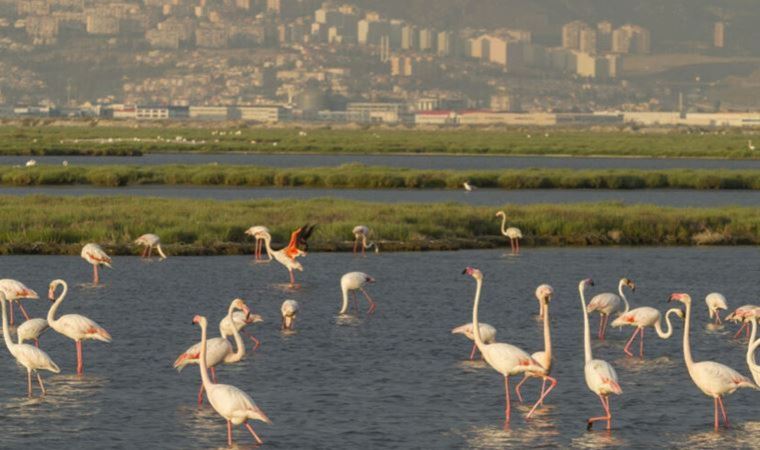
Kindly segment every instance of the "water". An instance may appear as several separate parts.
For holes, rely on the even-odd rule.
[[[648,204],[683,207],[713,207],[734,205],[743,206],[760,206],[760,191],[744,190],[692,190],[670,189],[626,190],[583,189],[566,190],[558,189],[505,190],[495,189],[481,189],[471,193],[460,190],[428,189],[332,189],[310,188],[261,188],[174,186],[133,186],[117,188],[107,188],[80,186],[0,187],[0,195],[34,195],[38,194],[72,196],[135,196],[227,200],[286,199],[309,199],[326,197],[362,201],[393,203],[407,202],[420,203],[440,203],[453,202],[495,206],[509,203],[520,204],[551,203],[620,202],[627,204]]]
[[[760,159],[741,160],[685,158],[668,159],[660,158],[561,157],[540,156],[428,155],[381,155],[293,154],[224,153],[218,154],[171,153],[157,153],[136,157],[102,156],[0,156],[0,165],[23,165],[30,159],[35,159],[39,165],[60,165],[65,159],[72,165],[116,165],[125,164],[144,165],[183,164],[194,165],[201,164],[252,165],[278,167],[321,167],[357,163],[373,166],[380,166],[421,169],[438,169],[483,170],[533,168],[604,169],[745,169],[760,169]]]
[[[177,355],[201,336],[198,327],[190,324],[194,313],[209,316],[212,337],[231,299],[239,295],[266,320],[251,330],[263,342],[260,350],[237,365],[219,368],[220,380],[246,390],[273,421],[272,425],[253,423],[268,448],[496,448],[515,447],[738,448],[756,447],[760,425],[759,392],[740,390],[726,400],[734,429],[712,433],[712,401],[695,388],[684,367],[681,350],[682,323],[676,319],[674,338],[664,342],[647,330],[644,361],[624,357],[622,348],[631,331],[610,329],[607,344],[594,343],[594,355],[616,366],[624,393],[612,398],[613,432],[585,432],[585,418],[602,413],[599,401],[585,386],[583,375],[582,317],[577,291],[578,280],[592,275],[598,284],[588,294],[614,290],[619,276],[630,276],[639,288],[630,298],[634,306],[649,305],[665,310],[670,292],[687,290],[694,298],[692,345],[696,360],[714,359],[747,374],[744,343],[730,339],[735,327],[709,331],[704,296],[714,290],[725,294],[731,307],[756,299],[755,272],[745,261],[758,259],[756,248],[653,248],[525,249],[521,257],[505,257],[501,251],[379,254],[364,259],[345,254],[311,254],[303,260],[305,271],[296,275],[303,288],[293,293],[281,287],[288,275],[277,263],[253,265],[248,257],[171,257],[163,262],[144,262],[135,257],[114,257],[114,270],[104,270],[105,287],[96,289],[79,286],[90,280],[91,270],[79,257],[7,256],[0,258],[2,277],[18,278],[43,294],[52,278],[66,278],[73,287],[61,311],[84,313],[112,332],[114,343],[88,342],[84,345],[85,377],[76,378],[74,343],[50,330],[40,342],[62,368],[61,375],[44,374],[50,394],[44,399],[25,399],[25,373],[16,366],[5,349],[0,351],[0,407],[5,413],[0,425],[4,448],[224,448],[226,423],[208,407],[195,407],[199,371],[195,365],[178,374],[170,366]],[[515,407],[511,430],[503,431],[503,382],[498,374],[480,363],[467,362],[471,343],[449,330],[470,320],[475,281],[460,274],[465,265],[477,266],[486,274],[480,318],[498,328],[498,338],[534,352],[544,347],[533,291],[542,282],[553,284],[556,294],[551,306],[558,386],[531,424],[524,421],[528,406]],[[362,270],[378,278],[368,290],[379,305],[375,316],[339,319],[339,277],[348,270]],[[302,307],[294,335],[283,335],[279,329],[279,306],[286,297],[298,300]],[[45,314],[49,301],[26,301],[32,317]],[[233,435],[242,448],[252,448],[250,436],[239,427]],[[539,385],[534,379],[523,387],[528,399],[535,400]]]

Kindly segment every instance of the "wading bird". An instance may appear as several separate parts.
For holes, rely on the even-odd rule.
[[[36,347],[26,344],[21,343],[15,344],[11,340],[6,309],[6,298],[4,293],[0,292],[0,301],[2,312],[3,337],[6,345],[9,351],[19,364],[25,367],[27,371],[27,384],[29,397],[32,397],[32,372],[35,372],[42,394],[45,395],[46,391],[38,370],[46,370],[55,373],[60,373],[60,369],[50,357],[43,351]]]
[[[636,328],[624,348],[624,352],[632,358],[633,354],[630,350],[636,336],[640,333],[640,357],[644,357],[644,331],[646,327],[654,327],[658,336],[663,339],[667,339],[672,336],[673,330],[669,315],[674,313],[683,319],[683,313],[680,309],[676,308],[669,309],[665,315],[665,319],[667,326],[667,332],[662,331],[661,316],[660,310],[650,307],[640,307],[631,310],[621,315],[611,323],[612,327],[632,326]]]
[[[550,300],[554,293],[553,289],[550,285],[546,284],[541,284],[536,288],[535,292],[535,296],[538,301],[540,310],[539,313],[539,317],[542,318],[544,317],[545,307],[544,299],[548,296]]]
[[[235,311],[232,316],[226,316],[221,320],[219,325],[222,336],[234,336],[233,327],[239,332],[245,335],[254,342],[254,346],[251,351],[256,351],[260,345],[260,341],[255,337],[245,331],[245,328],[251,324],[263,322],[263,318],[259,315],[250,313],[247,314],[242,311]]]
[[[111,264],[112,260],[103,250],[98,244],[92,243],[88,243],[83,248],[81,252],[81,257],[87,261],[88,263],[93,265],[93,285],[97,285],[99,282],[98,266],[103,265],[107,267],[112,268]]]
[[[298,302],[294,300],[288,299],[283,302],[281,306],[282,323],[281,328],[283,330],[293,330],[296,317],[300,309],[300,306]]]
[[[721,293],[714,292],[707,295],[705,299],[707,305],[710,318],[715,320],[715,325],[719,325],[722,323],[720,316],[720,310],[727,310],[727,303],[725,298]]]
[[[749,379],[733,369],[725,365],[711,361],[693,362],[689,338],[691,307],[691,297],[684,293],[673,293],[667,301],[679,301],[685,305],[685,320],[683,340],[683,351],[685,363],[690,376],[698,388],[706,395],[714,399],[714,427],[717,432],[719,428],[718,410],[720,409],[725,427],[730,427],[722,398],[726,395],[731,394],[739,388],[749,388],[760,389]]]
[[[506,228],[506,215],[503,210],[496,213],[496,217],[502,217],[501,228],[501,234],[509,238],[511,246],[511,250],[512,254],[520,254],[520,247],[519,240],[523,237],[520,229],[515,227],[510,227]]]
[[[477,349],[477,345],[474,341],[474,337],[472,325],[472,322],[468,323],[452,329],[452,334],[462,334],[470,340],[473,341],[473,345],[469,359],[473,361]],[[491,344],[496,342],[496,329],[492,326],[486,323],[479,323],[479,329],[481,338],[485,344]]]
[[[55,319],[55,315],[60,305],[63,301],[68,291],[68,285],[64,280],[56,279],[50,283],[48,294],[50,301],[54,302],[47,314],[47,321],[50,327],[59,333],[75,341],[77,354],[77,374],[82,376],[84,368],[83,362],[82,343],[83,340],[97,340],[110,343],[112,339],[111,335],[107,331],[92,320],[84,316],[77,314],[67,314]],[[58,286],[62,286],[63,289],[61,294],[56,300],[55,293]]]
[[[509,376],[529,372],[544,373],[543,367],[528,354],[518,347],[504,343],[485,344],[479,331],[478,310],[482,287],[483,275],[480,271],[468,266],[462,273],[472,276],[476,281],[476,291],[473,306],[473,334],[476,344],[484,359],[492,368],[503,376],[504,380],[506,406],[505,411],[505,426],[511,422],[511,407],[509,381]],[[536,403],[526,417],[530,418],[539,403],[543,401],[543,396]]]
[[[734,336],[734,338],[739,338],[743,331],[746,331],[748,337],[750,332],[749,327],[749,317],[755,310],[759,308],[757,305],[747,304],[748,305],[743,305],[737,308],[731,313],[725,317],[725,321],[726,320],[734,322],[738,322],[742,324],[741,326]]]
[[[463,183],[463,188],[464,188],[466,192],[472,192],[477,189],[477,187],[469,182],[469,180],[464,182]]]
[[[239,333],[236,327],[232,327],[232,333],[237,351],[233,351],[233,348],[220,324],[220,329],[221,337],[213,338],[208,341],[208,353],[205,363],[211,370],[212,377],[215,383],[216,379],[215,367],[223,363],[228,364],[239,362],[245,355],[245,349],[242,338]],[[186,366],[190,364],[199,364],[201,353],[201,343],[198,342],[186,350],[177,357],[173,365],[179,372]],[[242,299],[236,298],[230,303],[226,318],[231,319],[232,314],[236,311],[241,311],[248,316],[249,309]],[[201,405],[203,401],[204,384],[202,382],[198,394],[198,404]]]
[[[16,331],[18,343],[21,344],[28,340],[35,342],[35,346],[39,348],[39,337],[50,328],[46,319],[38,318],[33,318],[27,320],[17,327]]]
[[[760,321],[760,310],[752,317],[751,322],[752,327],[751,336],[748,345],[748,349],[746,357],[747,363],[754,380],[757,385],[760,385],[760,366],[755,359],[755,352],[760,345],[760,338],[757,338],[758,319]]]
[[[314,227],[309,228],[308,225],[299,228],[292,233],[289,244],[285,248],[275,251],[271,247],[271,239],[264,235],[264,242],[268,253],[288,270],[290,278],[290,288],[297,287],[293,271],[296,270],[303,271],[303,266],[295,259],[300,256],[306,256],[308,247],[307,240],[313,230]],[[299,249],[299,245],[305,246],[304,250]]]
[[[253,226],[245,231],[245,234],[251,236],[255,239],[255,245],[254,256],[256,261],[263,261],[262,254],[262,248],[264,248],[264,244],[266,240],[271,240],[271,236],[270,232],[268,228],[264,226]],[[267,253],[268,261],[271,261],[272,256],[267,247],[266,249]]]
[[[18,303],[19,308],[26,321],[30,319],[28,314],[20,301],[22,299],[38,299],[39,297],[37,293],[20,282],[13,279],[2,279],[0,282],[0,292],[4,293],[10,305],[10,325],[14,326],[14,317],[13,306],[14,302]]]
[[[579,284],[579,292],[582,305],[584,324],[584,362],[585,360],[584,372],[586,383],[589,389],[599,396],[601,402],[605,412],[605,416],[594,417],[587,419],[587,429],[591,430],[594,423],[598,421],[607,421],[607,430],[611,430],[611,414],[609,402],[609,395],[614,394],[618,395],[622,394],[622,390],[619,384],[617,374],[613,366],[603,360],[593,359],[592,351],[590,341],[590,334],[588,314],[585,298],[585,289],[589,286],[595,285],[591,279],[584,279]]]
[[[370,232],[369,227],[362,225],[358,225],[353,229],[353,233],[355,237],[353,248],[353,253],[357,254],[359,245],[361,245],[361,252],[364,257],[366,253],[365,250],[374,247],[375,253],[379,252],[376,242],[367,242],[368,236]]]
[[[134,242],[135,244],[145,246],[145,248],[142,254],[142,258],[151,258],[152,249],[155,247],[160,256],[161,259],[167,259],[166,255],[163,253],[160,242],[160,239],[157,235],[148,233],[149,234],[144,234],[136,239]]]
[[[201,328],[201,336],[199,362],[200,373],[203,386],[207,393],[209,402],[217,413],[227,421],[227,438],[229,447],[233,445],[232,436],[232,425],[244,424],[259,445],[264,444],[247,420],[259,420],[271,425],[270,419],[266,415],[245,392],[231,385],[217,384],[210,380],[206,365],[207,339],[207,321],[205,317],[197,315],[193,320],[193,324],[199,324]]]
[[[376,304],[367,293],[364,287],[366,284],[375,282],[374,278],[362,272],[350,272],[343,275],[341,279],[342,301],[342,306],[339,314],[347,314],[349,307],[349,291],[353,294],[354,303],[357,313],[359,309],[356,291],[362,292],[369,304],[369,308],[366,314],[372,314],[376,308]]]
[[[626,313],[629,309],[629,305],[623,289],[624,285],[630,287],[633,293],[635,290],[635,283],[631,280],[627,278],[622,278],[619,282],[618,291],[619,295],[612,293],[602,293],[593,297],[587,307],[587,312],[591,313],[595,311],[599,312],[600,317],[598,337],[601,341],[605,339],[607,325],[610,315],[614,313]]]

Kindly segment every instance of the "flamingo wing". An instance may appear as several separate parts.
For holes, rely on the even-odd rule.
[[[249,395],[235,386],[223,384],[214,384],[208,388],[208,397],[210,402],[216,411],[221,415],[232,422],[237,425],[249,420],[260,420],[270,424],[271,422],[264,412],[260,409]]]
[[[17,280],[11,279],[2,279],[0,282],[0,289],[6,296],[7,300],[28,299],[38,299],[39,297],[36,292]]]
[[[602,360],[592,359],[586,363],[584,370],[587,385],[591,391],[601,395],[616,394],[622,394],[622,389],[618,382],[618,376],[613,366]]]
[[[70,338],[77,340],[88,339],[94,339],[106,342],[111,342],[112,338],[110,334],[93,320],[81,315],[75,314],[68,314],[61,317],[54,322],[53,328]]]
[[[47,353],[37,347],[26,344],[16,344],[11,347],[12,353],[19,363],[28,368],[34,370],[47,370],[55,373],[59,373],[60,369],[57,365]]]
[[[213,367],[223,362],[226,356],[233,352],[232,346],[226,338],[217,337],[207,340],[207,347],[206,362],[208,367]],[[198,364],[200,353],[201,343],[198,342],[179,355],[172,366],[180,372],[187,364]]]
[[[602,313],[609,314],[616,311],[620,308],[622,301],[617,294],[609,293],[602,293],[593,297],[587,307],[587,312],[598,311]]]

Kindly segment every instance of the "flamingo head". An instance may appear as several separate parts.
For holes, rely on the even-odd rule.
[[[580,281],[579,286],[581,289],[585,289],[587,287],[592,287],[594,286],[594,282],[591,278],[587,278]]]
[[[63,280],[57,279],[51,282],[49,286],[48,295],[48,299],[53,302],[55,301],[55,292],[58,286],[64,284]]]
[[[685,305],[689,305],[691,302],[691,296],[685,293],[674,293],[669,296],[668,302],[677,301],[679,301],[685,304]]]
[[[237,298],[235,299],[234,299],[231,306],[232,306],[237,309],[243,311],[243,312],[246,316],[250,315],[250,311],[248,307],[242,299],[238,298]]]
[[[628,286],[634,293],[636,289],[636,287],[635,282],[632,280],[628,278],[623,278],[621,281],[623,285]]]
[[[477,280],[481,280],[483,279],[483,275],[481,271],[475,268],[471,267],[468,266],[468,267],[464,269],[462,273],[471,276]]]
[[[207,325],[207,319],[203,316],[199,315],[195,315],[192,321],[193,324],[198,324],[202,327],[206,327]]]
[[[549,303],[554,293],[553,289],[550,285],[546,284],[541,284],[536,290],[535,294],[538,299],[543,302]]]
[[[505,216],[505,212],[503,211],[499,211],[494,215],[497,217],[503,217]]]
[[[375,283],[376,281],[376,279],[371,276],[367,275],[365,279],[365,282],[368,283]]]

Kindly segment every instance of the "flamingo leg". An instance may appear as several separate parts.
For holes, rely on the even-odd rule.
[[[511,252],[513,255],[515,252],[515,250],[514,239],[510,238]]]
[[[31,397],[32,397],[33,393],[32,392],[32,378],[31,370],[29,369],[27,370],[28,378],[27,376],[28,386],[28,396]]]
[[[516,254],[518,254],[520,253],[520,249],[519,238],[517,239],[515,239],[516,250]]]
[[[601,340],[605,340],[606,334],[606,330],[608,325],[609,315],[605,314],[604,317],[603,326],[602,331]]]
[[[747,324],[745,321],[734,336],[735,339],[739,337],[744,329],[747,328]]]
[[[641,328],[640,339],[640,357],[643,358],[644,356],[644,335],[645,329],[643,328]]]
[[[351,291],[354,302],[354,308],[358,315],[359,309],[358,299],[355,291]]]
[[[252,435],[256,441],[259,445],[263,444],[263,442],[256,433],[252,426],[246,421],[244,424],[245,426]]]
[[[714,396],[714,431],[717,432],[719,431],[719,427],[718,406],[718,398]]]
[[[152,250],[153,246],[151,245],[152,246],[148,246],[147,253],[147,258],[150,258],[152,253]]]
[[[546,391],[546,383],[547,379],[545,378],[543,378],[541,392],[541,396],[544,396],[544,392]],[[541,402],[541,406],[543,404],[542,400]]]
[[[474,358],[477,348],[477,345],[475,344],[473,344],[472,350],[469,358],[471,361],[475,359]]]
[[[9,301],[10,307],[10,326],[12,327],[14,324],[14,311],[13,307],[14,303],[13,301]]]
[[[83,374],[83,358],[82,341],[78,340],[77,342],[76,340],[77,360],[77,372],[78,376]]]
[[[723,418],[725,427],[730,429],[730,426],[723,402],[721,397],[717,397],[718,404],[720,408]]]
[[[722,324],[722,322],[719,314],[719,310],[715,310],[715,324],[718,325]]]
[[[228,420],[227,423],[227,435],[228,445],[230,448],[233,444],[232,437],[232,425],[231,421]]]
[[[633,357],[633,355],[630,351],[630,347],[638,333],[643,329],[639,327],[637,327],[634,331],[624,348],[624,351],[628,356]]]
[[[599,323],[598,335],[597,336],[599,340],[602,340],[603,338],[602,334],[602,330],[604,319],[604,314],[602,313],[600,313],[599,318],[600,318]]]
[[[289,270],[290,282],[290,287],[295,287],[295,280],[294,275],[292,269],[287,269]]]
[[[364,295],[368,301],[370,305],[370,307],[367,313],[368,314],[373,314],[376,308],[376,304],[367,293],[363,288],[359,288]]]
[[[521,395],[520,389],[522,385],[529,377],[530,376],[526,373],[522,379],[517,385],[515,389],[515,392],[517,396],[520,403],[523,403],[523,399]]]
[[[255,344],[255,345],[252,350],[253,351],[255,352],[260,346],[260,342],[257,338],[252,335],[248,334],[247,332],[243,331],[243,335],[244,334],[252,340]]]
[[[198,394],[198,404],[200,407],[203,403],[203,397],[204,387],[203,382],[201,382]]]
[[[510,423],[511,415],[511,403],[509,385],[509,377],[505,375],[504,379],[505,385],[506,410],[505,408],[505,427]]]
[[[44,386],[44,384],[41,377],[39,373],[37,372],[36,374],[39,385],[43,396],[46,395],[46,390]]]
[[[99,283],[98,266],[97,264],[93,264],[93,285],[97,285]]]
[[[38,349],[39,347],[39,341],[38,339],[34,339],[35,343],[35,345]]]
[[[594,422],[599,421],[607,421],[607,430],[611,429],[611,414],[609,408],[608,400],[604,399],[606,398],[600,394],[598,394],[599,397],[606,414],[605,416],[601,416],[589,418],[587,422],[587,430],[591,430]]]
[[[216,384],[217,382],[217,380],[215,372],[215,367],[211,367],[210,369],[212,381]]]
[[[547,391],[543,392],[541,396],[530,411],[526,417],[526,420],[530,418],[538,406],[543,403],[543,401],[554,388],[558,382],[554,378],[549,376],[544,376],[544,385],[547,379],[551,383]]]
[[[21,311],[23,316],[24,316],[25,320],[29,320],[30,318],[27,312],[19,300],[18,306]]]

